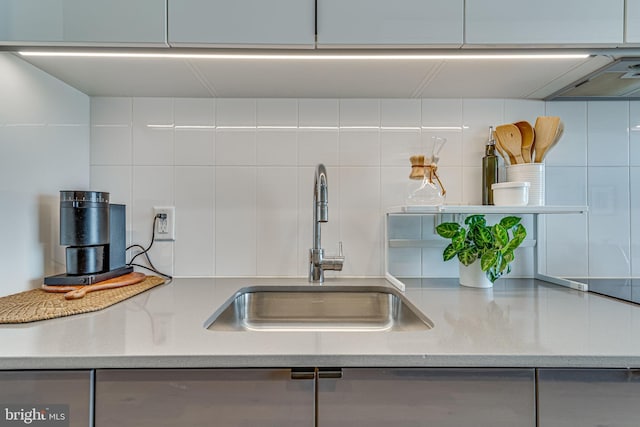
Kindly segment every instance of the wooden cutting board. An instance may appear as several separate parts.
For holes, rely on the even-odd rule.
[[[87,293],[100,290],[117,288],[142,282],[146,277],[145,273],[133,272],[118,277],[88,285],[71,285],[67,286],[61,285],[42,285],[42,289],[47,292],[61,293],[65,293],[65,298],[66,300],[83,298]]]

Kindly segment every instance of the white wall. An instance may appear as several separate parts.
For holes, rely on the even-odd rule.
[[[590,205],[589,215],[547,218],[548,273],[567,276],[628,276],[640,270],[637,247],[640,237],[637,220],[640,155],[640,132],[629,132],[629,124],[640,124],[640,102],[553,102],[493,99],[183,99],[157,98],[91,98],[91,187],[113,193],[115,201],[128,204],[130,241],[146,244],[150,238],[153,205],[176,205],[176,243],[158,242],[152,256],[159,268],[179,276],[306,276],[311,235],[311,201],[314,164],[322,161],[328,168],[330,187],[330,223],[323,225],[323,247],[330,253],[337,251],[337,241],[343,240],[346,260],[343,276],[380,276],[383,272],[382,220],[386,208],[404,203],[409,171],[408,156],[435,134],[449,139],[441,155],[439,172],[446,187],[448,203],[480,204],[480,163],[488,126],[525,119],[533,123],[538,115],[560,115],[566,124],[565,135],[547,159],[547,204]],[[391,256],[396,274],[436,276],[457,276],[456,263],[442,263],[439,249],[396,249]],[[394,227],[395,236],[428,236],[434,232],[430,221],[413,219]],[[515,266],[514,275],[529,276],[533,273],[530,247]]]
[[[63,189],[87,189],[89,184],[89,97],[8,53],[0,53],[0,154],[0,230],[2,237],[0,248],[0,275],[3,279],[0,289],[0,296],[40,286],[44,276],[64,271],[64,254],[59,245],[59,191]]]
[[[448,191],[447,203],[479,203],[480,159],[488,125],[520,120],[530,120],[541,114],[560,115],[566,124],[565,136],[547,159],[547,204],[590,205],[588,216],[546,217],[547,273],[556,275],[625,277],[640,275],[640,130],[640,101],[591,102],[551,102],[492,99],[233,99],[91,98],[83,94],[8,53],[0,54],[0,208],[4,243],[0,248],[0,272],[6,279],[0,295],[39,286],[43,276],[64,271],[64,251],[58,244],[58,190],[90,187],[111,192],[115,201],[128,205],[129,242],[147,243],[150,235],[152,205],[177,206],[177,242],[156,244],[152,256],[160,268],[178,276],[306,276],[307,251],[311,240],[311,187],[314,165],[320,161],[328,165],[330,184],[330,223],[323,225],[323,245],[331,254],[342,239],[347,259],[342,275],[373,276],[382,275],[382,217],[386,208],[403,203],[409,170],[408,156],[435,134],[449,138],[441,154],[440,173]],[[403,249],[391,254],[397,274],[456,276],[455,264],[440,262],[440,250]],[[393,229],[398,236],[433,233],[429,220],[412,220]],[[514,269],[517,275],[530,275],[533,269],[529,258]]]

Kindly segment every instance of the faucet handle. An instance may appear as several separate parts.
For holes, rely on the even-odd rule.
[[[321,269],[326,270],[341,271],[343,267],[344,261],[344,257],[343,252],[342,243],[340,240],[339,245],[339,255],[335,256],[327,256],[322,259],[321,264]]]

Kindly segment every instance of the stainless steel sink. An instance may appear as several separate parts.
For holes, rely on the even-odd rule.
[[[400,293],[394,289],[381,286],[254,286],[241,289],[218,309],[205,323],[205,328],[214,331],[403,331],[417,331],[433,329],[433,323]]]

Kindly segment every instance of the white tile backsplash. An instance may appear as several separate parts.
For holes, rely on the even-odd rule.
[[[377,130],[344,129],[340,131],[339,142],[339,164],[342,167],[355,166],[380,166],[380,132]]]
[[[379,134],[380,140],[381,166],[401,166],[406,167],[411,165],[410,156],[414,154],[421,154],[415,148],[420,146],[421,132],[419,129],[396,129],[392,130],[386,129],[382,129]]]
[[[437,173],[446,191],[445,197],[448,204],[461,204],[466,203],[463,194],[463,175],[469,168],[452,167],[442,166],[438,168]]]
[[[215,270],[217,276],[253,276],[257,274],[256,246],[257,239],[256,220],[257,216],[256,197],[256,167],[219,166],[215,169]]]
[[[504,123],[514,123],[520,121],[527,121],[533,125],[537,117],[545,115],[545,101],[538,101],[515,99],[505,99],[504,114]]]
[[[257,99],[257,126],[275,126],[298,127],[298,103],[296,99]]]
[[[423,99],[421,102],[422,126],[432,128],[461,128],[463,124],[463,99]]]
[[[298,246],[298,171],[296,167],[259,167],[257,171],[256,196],[256,203],[260,208],[257,212],[256,224],[257,276],[296,276],[298,268]]]
[[[131,126],[132,120],[132,98],[104,97],[93,97],[90,102],[91,114],[90,120],[92,125],[120,125]]]
[[[215,100],[211,99],[174,98],[174,122],[176,126],[195,127],[195,128],[208,127],[215,125]]]
[[[578,278],[588,276],[588,228],[586,215],[554,215],[545,217],[546,228],[545,241],[547,275]],[[545,193],[547,205],[583,206],[587,204],[587,167],[551,166],[546,166],[546,184]]]
[[[343,271],[343,275],[368,276],[379,276],[383,274],[381,261],[382,245],[383,218],[380,212],[380,167],[343,167],[340,171],[339,187],[340,209],[338,218],[341,230],[341,237],[344,247],[345,261]],[[337,253],[337,247],[325,246],[329,253]]]
[[[630,231],[629,186],[629,168],[601,167],[591,167],[588,171],[588,185],[589,223],[589,276],[596,277],[627,277],[631,274],[630,255]]]
[[[90,157],[91,165],[132,165],[132,130],[130,125],[99,125],[93,124],[91,127],[91,144]]]
[[[377,99],[339,99],[339,127],[361,127],[365,126],[380,127],[380,101]]]
[[[216,99],[216,126],[256,126],[256,101],[253,99]]]
[[[414,127],[419,128],[421,125],[421,101],[416,99],[382,99],[380,102],[380,126],[385,127]]]
[[[314,166],[318,163],[323,163],[326,167],[338,165],[339,151],[339,131],[328,129],[300,129],[298,132],[298,166]]]
[[[547,103],[546,115],[551,116],[559,116],[564,124],[564,131],[560,141],[548,152],[545,161],[546,165],[551,166],[587,166],[587,142],[588,138],[587,119],[587,102],[583,101],[571,101],[569,102],[555,102]]]
[[[133,165],[174,165],[174,136],[173,127],[174,123],[173,102],[172,98],[133,98]]]
[[[299,127],[306,127],[337,128],[339,125],[339,101],[336,99],[300,99],[298,102]]]
[[[175,253],[175,274],[179,276],[202,276],[209,277],[214,275],[215,243],[215,185],[214,168],[210,166],[177,166],[175,170],[175,206],[176,210],[175,223],[176,230]]]
[[[592,101],[587,104],[588,120],[588,166],[629,166],[629,103],[614,101]]]
[[[640,102],[555,102],[491,99],[237,99],[91,98],[91,184],[112,186],[116,195],[132,205],[132,240],[146,242],[150,219],[148,208],[155,204],[176,204],[176,243],[162,243],[158,262],[181,276],[204,275],[235,276],[306,276],[311,236],[311,203],[314,166],[320,162],[328,166],[330,221],[322,225],[322,245],[328,254],[336,254],[338,241],[343,241],[346,260],[343,272],[327,272],[327,276],[377,276],[383,274],[383,217],[387,208],[405,203],[410,169],[409,156],[419,149],[429,155],[433,135],[449,139],[440,154],[438,173],[447,191],[447,204],[480,204],[481,160],[489,126],[521,120],[533,122],[538,115],[559,115],[565,123],[565,135],[547,157],[547,204],[590,205],[589,215],[546,217],[546,261],[540,263],[548,274],[617,276],[640,271],[638,226],[633,213],[639,173],[627,165],[640,165],[640,132],[629,131],[640,118]],[[395,248],[391,252],[392,268],[402,275],[457,276],[457,264],[441,261],[441,249]],[[531,248],[524,248],[524,260],[514,264],[514,275],[532,275]],[[433,239],[433,226],[420,221],[411,226],[394,226],[396,234],[415,229]],[[613,242],[606,226],[611,220],[632,233],[617,233]]]
[[[402,167],[385,167],[381,168],[381,201],[383,210],[396,206],[400,206],[406,204],[406,200],[409,193],[409,186],[411,181],[408,178],[411,169],[406,166]]]
[[[256,134],[255,129],[217,129],[215,139],[215,159],[216,165],[223,166],[231,165],[236,166],[248,166],[256,164]]]
[[[462,106],[463,110],[462,161],[462,166],[481,166],[481,159],[484,155],[485,146],[489,133],[489,126],[504,123],[504,100],[487,99],[465,99]]]
[[[174,161],[176,166],[211,166],[215,164],[215,137],[216,133],[213,128],[176,128],[174,132]]]
[[[296,165],[298,157],[298,150],[297,129],[258,129],[256,133],[256,161],[257,165],[286,166]]]
[[[174,206],[174,193],[174,168],[170,166],[133,166],[133,196],[130,208],[132,212],[131,229],[131,235],[132,243],[138,243],[145,247],[150,243],[152,235],[153,206]],[[174,271],[174,242],[155,242],[149,253],[153,263],[159,271],[172,275]]]

